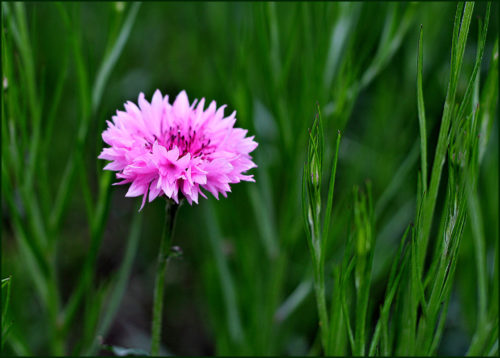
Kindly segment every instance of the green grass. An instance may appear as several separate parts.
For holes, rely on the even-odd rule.
[[[143,91],[149,99],[156,87],[173,97],[184,88],[191,99],[205,97],[237,111],[237,126],[247,128],[259,144],[254,154],[256,183],[235,184],[226,200],[207,199],[192,207],[185,205],[179,210],[173,244],[182,247],[182,256],[170,262],[166,276],[159,352],[186,355],[498,355],[498,30],[497,3],[256,3],[2,3],[2,349],[6,354],[94,355],[106,350],[118,355],[150,352],[154,273],[165,212],[162,200],[156,200],[138,214],[139,201],[124,197],[126,188],[112,186],[113,176],[97,158],[103,146],[100,134],[114,112]]]

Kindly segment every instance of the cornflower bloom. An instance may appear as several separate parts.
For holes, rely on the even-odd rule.
[[[122,181],[114,184],[130,184],[126,197],[143,196],[141,211],[149,195],[149,202],[160,196],[164,195],[178,203],[180,193],[190,204],[197,203],[199,195],[206,197],[202,189],[211,193],[218,199],[219,192],[226,197],[231,190],[230,185],[242,181],[254,181],[253,176],[244,174],[247,170],[256,167],[250,154],[257,146],[253,136],[246,138],[247,130],[234,128],[236,111],[224,118],[225,105],[218,108],[213,100],[205,110],[205,98],[190,104],[185,90],[179,93],[171,106],[167,96],[163,96],[157,89],[150,104],[142,92],[138,97],[138,106],[129,101],[124,105],[125,111],[118,110],[112,121],[107,121],[108,127],[102,134],[103,141],[111,147],[104,148],[98,158],[111,161],[103,169],[119,172],[115,175]]]

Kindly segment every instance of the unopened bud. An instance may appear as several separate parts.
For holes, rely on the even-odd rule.
[[[310,165],[311,180],[312,184],[316,187],[320,186],[321,174],[321,170],[319,161],[316,155],[313,155]]]
[[[358,232],[357,249],[358,255],[362,256],[366,254],[370,251],[371,247],[371,240],[368,233],[367,229],[370,229],[368,228],[364,228]]]

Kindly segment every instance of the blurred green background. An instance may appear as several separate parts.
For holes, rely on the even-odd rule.
[[[59,103],[54,110],[53,132],[45,154],[38,158],[38,165],[47,172],[47,181],[35,170],[34,193],[45,192],[39,199],[43,219],[49,215],[73,152],[86,107],[89,119],[82,147],[82,161],[71,181],[59,228],[55,232],[55,272],[62,307],[70,299],[90,248],[90,230],[87,196],[97,203],[107,190],[110,197],[103,201],[103,229],[91,280],[64,341],[64,352],[80,354],[95,341],[94,330],[123,259],[132,224],[139,230],[138,244],[123,297],[103,339],[104,344],[148,350],[155,266],[164,212],[164,200],[155,200],[138,215],[139,199],[124,198],[126,187],[108,185],[101,191],[103,161],[96,160],[103,145],[100,135],[106,122],[128,99],[135,102],[142,91],[149,100],[156,88],[173,98],[184,88],[191,100],[204,97],[228,105],[227,113],[237,110],[236,126],[247,128],[259,144],[253,155],[258,167],[252,171],[257,182],[233,185],[229,198],[202,200],[195,206],[184,205],[179,212],[173,244],[182,247],[183,255],[168,264],[162,341],[164,352],[182,355],[233,354],[306,354],[317,345],[317,314],[310,280],[312,275],[301,213],[301,181],[308,134],[319,102],[324,120],[327,164],[331,161],[338,129],[343,133],[334,199],[329,255],[332,262],[340,261],[352,204],[352,186],[372,180],[377,232],[369,320],[375,323],[383,297],[391,258],[406,227],[414,220],[419,150],[416,81],[418,38],[421,24],[424,32],[423,88],[426,107],[430,159],[433,155],[449,76],[451,41],[456,3],[303,3],[143,2],[94,110],[82,102],[81,81],[88,81],[88,98],[103,61],[110,56],[134,3],[64,3],[32,2],[25,4],[25,17],[31,46],[43,137],[61,74],[65,74]],[[28,218],[15,181],[8,193],[2,184],[2,278],[12,276],[9,318],[13,322],[5,348],[7,353],[50,354],[50,319],[38,295],[17,238],[12,209],[5,198],[10,197],[19,209],[22,226]],[[444,334],[437,353],[462,356],[467,351],[477,324],[477,273],[470,225],[465,230]],[[498,121],[496,117],[479,178],[479,196],[485,231],[488,281],[491,286],[498,233]],[[486,3],[476,3],[460,82],[457,96],[462,96],[476,56],[479,17],[484,17]],[[2,8],[2,59],[10,58],[12,68],[24,68],[21,55],[7,18],[15,13],[15,3]],[[489,69],[494,42],[498,35],[498,4],[494,2],[480,75],[482,83]],[[4,106],[10,106],[8,97],[17,86],[17,102],[20,109],[30,106],[18,69],[3,90]],[[26,148],[19,159],[21,167],[30,161],[30,153]],[[11,152],[2,144],[2,172],[9,168],[3,161]],[[78,57],[86,73],[79,74]]]

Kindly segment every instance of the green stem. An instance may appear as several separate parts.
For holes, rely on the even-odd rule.
[[[63,337],[61,333],[62,326],[59,315],[61,307],[60,302],[60,297],[56,272],[55,258],[51,259],[50,272],[50,278],[47,283],[48,287],[48,293],[49,297],[48,304],[48,310],[52,326],[52,334],[51,345],[52,353],[57,356],[61,356],[65,355],[65,349]]]
[[[178,204],[173,203],[167,199],[165,210],[165,221],[160,244],[160,248],[158,258],[158,265],[156,273],[153,310],[152,333],[151,356],[158,356],[159,354],[161,331],[162,322],[163,300],[164,282],[167,262],[170,255],[170,251],[176,214],[179,206]]]
[[[323,272],[319,266],[315,268],[315,284],[314,284],[319,320],[321,339],[324,354],[326,355],[329,350],[328,343],[328,336],[329,326],[327,309],[326,304],[325,293],[324,270]]]
[[[477,331],[482,331],[486,327],[487,319],[487,281],[488,275],[487,270],[485,252],[486,254],[485,243],[485,237],[483,227],[483,223],[480,204],[478,197],[477,188],[470,188],[468,192],[469,215],[471,219],[472,235],[476,260],[478,307]]]

